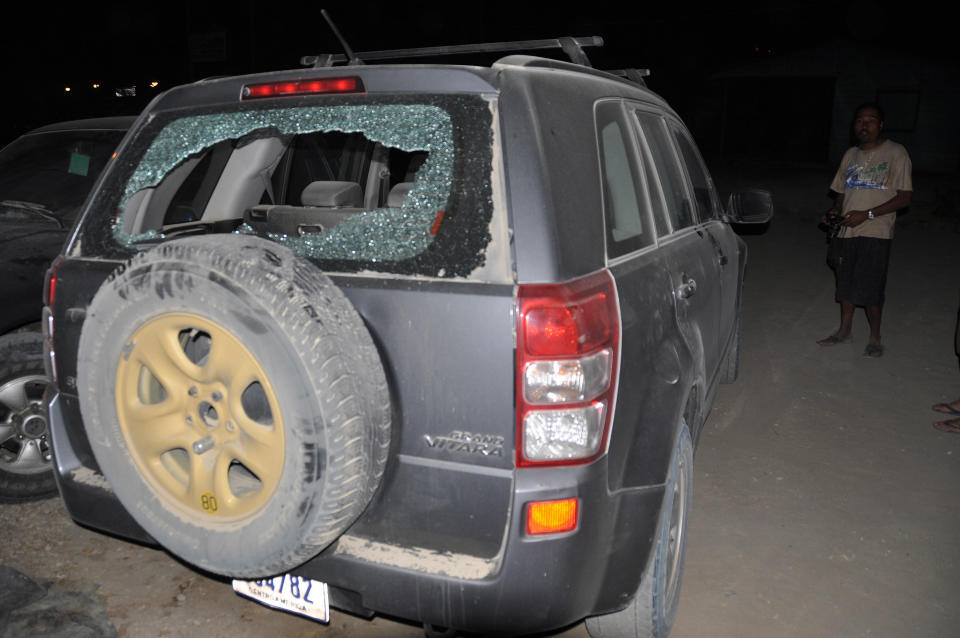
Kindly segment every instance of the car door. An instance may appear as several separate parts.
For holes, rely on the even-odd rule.
[[[616,283],[621,317],[620,379],[609,451],[611,484],[615,486],[637,486],[663,482],[667,468],[665,451],[672,447],[678,415],[684,400],[680,386],[681,364],[677,352],[678,336],[672,277],[657,244],[657,227],[650,196],[650,188],[629,114],[619,98],[598,102],[595,111],[603,200],[607,266]]]
[[[701,221],[695,198],[664,114],[638,106],[632,110],[657,195],[662,201],[662,219],[658,227],[659,245],[671,283],[678,324],[688,346],[703,365],[702,374],[705,384],[710,383],[719,362],[721,346],[718,337],[721,292],[714,240]]]
[[[694,199],[701,225],[714,250],[713,260],[719,280],[718,344],[722,353],[737,321],[739,293],[739,249],[737,239],[730,227],[720,219],[720,202],[710,175],[695,144],[687,131],[679,122],[672,121],[668,123],[694,195]]]

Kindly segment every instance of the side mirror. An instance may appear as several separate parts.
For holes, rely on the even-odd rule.
[[[748,190],[732,193],[729,198],[727,206],[727,221],[732,223],[749,224],[761,224],[766,223],[772,218],[774,211],[771,192],[764,190]]]

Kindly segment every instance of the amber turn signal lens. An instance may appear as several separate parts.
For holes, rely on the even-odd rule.
[[[527,511],[526,534],[531,535],[553,534],[573,531],[577,526],[578,522],[579,500],[575,498],[561,500],[533,502],[528,504]]]

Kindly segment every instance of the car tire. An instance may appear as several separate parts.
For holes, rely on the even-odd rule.
[[[43,364],[43,340],[40,332],[16,332],[0,337],[0,502],[22,502],[54,496],[57,491],[52,469],[48,422],[42,401],[43,390],[48,383]]]
[[[667,638],[676,615],[685,560],[686,538],[692,492],[693,447],[688,427],[683,423],[677,438],[668,474],[656,539],[642,576],[639,588],[631,603],[623,610],[586,619],[586,628],[592,638]]]
[[[226,237],[197,237],[170,241],[135,256],[106,280],[89,306],[79,343],[78,390],[82,415],[95,458],[121,502],[147,533],[176,556],[206,570],[231,577],[252,578],[285,572],[317,554],[344,532],[367,506],[383,475],[390,441],[390,405],[384,370],[366,325],[340,290],[316,267],[286,249],[261,238],[235,235]]]

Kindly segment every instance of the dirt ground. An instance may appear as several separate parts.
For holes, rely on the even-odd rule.
[[[952,346],[960,289],[960,229],[956,181],[915,175],[915,205],[897,224],[884,319],[885,356],[878,359],[861,356],[868,332],[864,316],[858,313],[854,343],[822,349],[813,343],[836,328],[839,311],[833,300],[833,277],[824,264],[825,246],[815,220],[824,207],[829,171],[786,167],[732,167],[716,177],[723,193],[736,185],[757,184],[773,190],[778,214],[765,233],[745,236],[751,252],[745,294],[743,355],[739,381],[722,387],[698,445],[695,467],[693,511],[679,614],[671,637],[915,637],[960,635],[960,543],[956,542],[960,524],[960,436],[934,431],[931,403],[960,398],[960,370]],[[358,636],[423,636],[421,628],[381,617],[369,622],[334,610],[332,622],[326,626],[268,609],[234,594],[227,583],[201,575],[162,552],[105,536],[72,523],[58,499],[0,509],[0,577],[22,572],[23,589],[0,591],[0,638],[19,636],[226,637],[277,635],[292,638]],[[586,637],[582,623],[552,636]],[[20,609],[3,620],[3,604]]]

